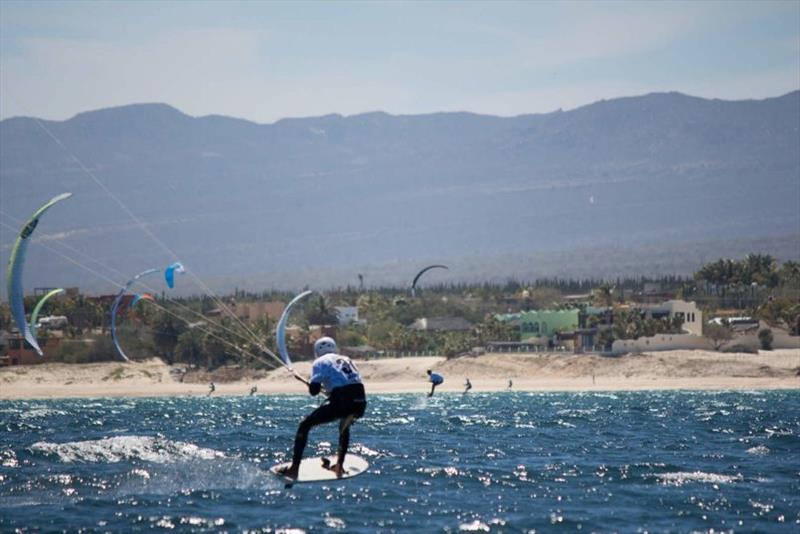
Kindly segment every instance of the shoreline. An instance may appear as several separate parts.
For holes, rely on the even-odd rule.
[[[436,388],[436,394],[462,394],[466,377],[473,383],[471,394],[486,392],[602,392],[695,390],[699,391],[800,389],[800,349],[783,349],[755,354],[721,353],[706,351],[668,351],[610,358],[593,355],[555,354],[492,354],[448,360],[442,357],[423,357],[357,361],[368,394],[426,394],[431,390],[425,371],[431,369],[445,376],[445,384]],[[244,371],[245,376],[235,381],[219,382],[224,373],[197,373],[192,382],[181,382],[177,366],[169,366],[156,358],[132,363],[110,362],[87,364],[54,363],[0,368],[0,400],[19,400],[71,398],[119,397],[208,396],[208,381],[215,380],[216,390],[212,396],[248,396],[251,385],[258,385],[257,395],[307,395],[307,389],[282,368],[269,371]],[[311,362],[297,362],[295,368],[300,375],[308,376]],[[508,388],[508,379],[513,380],[513,388]]]

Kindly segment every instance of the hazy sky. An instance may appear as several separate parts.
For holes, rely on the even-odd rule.
[[[283,117],[381,110],[396,114],[459,110],[505,115],[568,109],[604,98],[673,90],[700,96],[736,99],[776,96],[800,88],[800,1],[773,2],[523,2],[266,3],[248,2],[20,2],[1,0],[0,5],[0,118],[23,114],[62,120],[82,111],[137,102],[166,102],[192,115],[223,114],[268,123]]]

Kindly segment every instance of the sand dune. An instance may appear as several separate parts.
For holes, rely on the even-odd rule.
[[[728,354],[704,351],[669,351],[611,358],[591,355],[553,354],[493,354],[447,360],[441,357],[427,357],[356,361],[369,392],[427,392],[429,388],[425,371],[431,369],[445,376],[445,382],[436,392],[462,392],[465,378],[470,378],[474,391],[506,390],[511,378],[514,390],[535,391],[645,390],[656,389],[749,389],[800,388],[800,349],[786,349],[752,354]],[[182,376],[182,366],[170,367],[157,358],[134,363],[104,363],[79,365],[53,364],[0,368],[0,399],[119,396],[206,395],[210,379],[217,383],[216,395],[247,395],[252,384],[257,384],[259,393],[305,394],[305,387],[282,368],[267,372],[223,368],[212,373],[195,372]],[[295,369],[306,377],[310,370],[310,362],[298,362]]]

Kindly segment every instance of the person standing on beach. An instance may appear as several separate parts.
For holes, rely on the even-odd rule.
[[[364,387],[358,370],[353,362],[347,357],[337,353],[337,345],[331,337],[322,337],[315,342],[314,349],[316,358],[312,365],[312,373],[308,385],[310,395],[315,396],[323,389],[329,393],[328,399],[301,422],[296,433],[291,465],[279,473],[290,478],[297,478],[303,453],[306,446],[309,432],[315,426],[339,420],[339,441],[337,455],[337,464],[328,468],[340,476],[345,472],[343,466],[350,440],[350,427],[354,421],[364,415],[367,404]]]
[[[467,376],[465,383],[465,389],[463,393],[463,394],[467,394],[472,388],[472,385],[468,377]]]
[[[250,396],[253,396],[257,391],[257,385],[253,385],[250,390]]]
[[[444,378],[440,375],[436,373],[434,373],[429,369],[427,373],[429,377],[429,381],[432,383],[430,394],[429,392],[428,397],[432,397],[434,393],[436,387],[444,382]]]

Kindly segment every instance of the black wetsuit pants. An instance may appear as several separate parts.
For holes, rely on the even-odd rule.
[[[363,416],[367,405],[363,384],[352,384],[334,389],[326,402],[315,410],[301,422],[296,434],[293,455],[293,465],[299,465],[305,448],[310,430],[315,426],[328,423],[340,419],[340,431],[338,448],[339,461],[342,461],[349,445],[350,432],[349,427],[353,420]]]

